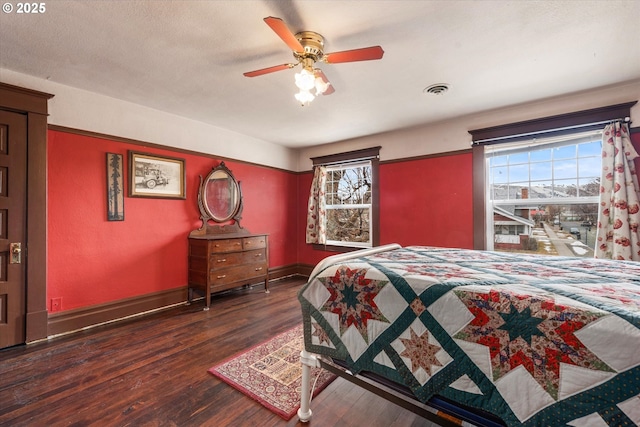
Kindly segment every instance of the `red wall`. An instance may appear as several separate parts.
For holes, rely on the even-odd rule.
[[[472,153],[460,154],[380,165],[380,244],[398,243],[403,246],[414,245],[426,245],[444,247],[473,248],[472,188]]]
[[[380,193],[380,244],[397,243],[403,246],[416,245],[469,248],[473,248],[472,187],[472,154],[468,153],[382,164],[379,171]],[[315,264],[323,258],[334,253],[315,250],[305,242],[306,213],[307,201],[312,179],[312,172],[300,174],[298,202],[299,216],[298,233],[300,245],[298,262],[305,264]]]
[[[220,162],[206,156],[191,155],[58,131],[48,131],[48,298],[62,298],[62,311],[185,286],[187,282],[187,234],[200,225],[197,203],[198,175],[205,175]],[[473,248],[472,187],[472,153],[466,153],[390,163],[380,164],[380,244],[396,242],[402,245],[424,245]],[[312,176],[310,172],[299,174],[227,160],[227,165],[241,183],[244,197],[243,226],[254,233],[269,233],[271,268],[301,263],[313,265],[333,252],[318,251],[305,243],[306,207]],[[186,162],[187,200],[172,200],[125,197],[125,222],[106,221],[106,152],[122,153],[125,159],[125,181],[128,176],[128,149],[184,158]],[[631,135],[635,146],[640,152],[640,132]],[[635,161],[640,171],[640,158]]]
[[[208,157],[178,153],[168,150],[150,148],[104,139],[57,131],[48,131],[48,244],[47,299],[60,298],[62,311],[185,286],[187,282],[187,237],[190,231],[201,226],[197,204],[198,176],[207,174],[220,161]],[[270,268],[296,264],[295,228],[290,225],[297,222],[296,204],[290,202],[297,194],[297,177],[294,173],[229,161],[225,162],[242,186],[244,201],[242,226],[255,233],[269,233]],[[123,154],[125,161],[125,182],[128,176],[128,149],[182,158],[186,160],[187,200],[133,198],[125,197],[125,221],[111,222],[106,220],[106,152]]]
[[[48,300],[60,297],[63,311],[186,286],[187,282],[187,237],[190,231],[200,226],[197,198],[199,175],[205,175],[220,162],[209,157],[178,153],[171,150],[151,148],[106,139],[50,130],[48,134]],[[469,153],[384,164],[380,165],[380,244],[396,242],[402,245],[428,245],[454,247],[472,247],[472,157]],[[297,263],[314,265],[332,252],[315,250],[305,243],[306,207],[312,176],[310,172],[299,174],[231,161],[225,161],[241,184],[244,198],[242,226],[255,233],[268,233],[270,245],[270,268],[292,265]],[[184,158],[186,162],[187,200],[135,198],[125,197],[125,221],[106,221],[106,179],[105,152],[121,153],[125,160],[124,176],[127,182],[128,150],[139,151]]]

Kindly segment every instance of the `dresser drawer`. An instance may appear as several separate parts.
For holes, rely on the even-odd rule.
[[[242,245],[244,250],[250,250],[254,249],[265,248],[266,246],[266,237],[264,236],[256,236],[252,237],[247,237],[242,239],[243,241]]]
[[[241,254],[242,256],[242,263],[247,264],[266,261],[266,248],[262,248],[264,249],[250,250],[245,252]]]
[[[230,253],[212,253],[209,260],[211,269],[219,269],[246,263],[244,255],[246,255],[242,252],[232,252]]]
[[[266,260],[266,248],[264,249],[251,250],[244,252],[222,253],[212,253],[209,260],[211,269],[225,268],[231,266],[261,262]]]
[[[216,253],[237,252],[242,251],[243,247],[243,239],[240,238],[236,239],[226,239],[214,240],[210,242],[211,252]]]
[[[236,282],[242,282],[245,284],[251,283],[250,279],[254,278],[263,277],[267,274],[267,267],[266,262],[245,265],[226,268],[217,270],[212,268],[210,271],[210,282],[213,287],[220,286]]]

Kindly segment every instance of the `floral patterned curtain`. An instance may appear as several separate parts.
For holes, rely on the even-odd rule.
[[[307,216],[306,239],[306,243],[326,244],[326,221],[325,198],[326,172],[326,167],[322,166],[314,166],[314,176],[309,196]]]
[[[628,124],[619,122],[608,124],[603,131],[603,144],[600,201],[595,253],[595,258],[603,258],[640,261],[640,236],[638,230],[638,226],[640,222],[640,205],[639,198],[640,190],[633,160],[638,156],[630,140]]]

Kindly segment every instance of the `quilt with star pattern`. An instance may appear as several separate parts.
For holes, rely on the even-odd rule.
[[[411,246],[346,260],[326,267],[310,278],[298,295],[302,307],[306,351],[345,361],[353,374],[365,371],[374,372],[409,388],[423,403],[436,394],[498,416],[509,426],[640,426],[640,263],[581,258],[555,257],[457,249]]]

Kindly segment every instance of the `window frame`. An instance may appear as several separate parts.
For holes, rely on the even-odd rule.
[[[487,216],[492,213],[487,212],[489,205],[486,199],[488,181],[486,175],[485,146],[492,144],[497,144],[520,141],[537,137],[555,136],[582,131],[603,128],[605,123],[609,121],[622,119],[630,117],[630,110],[638,101],[630,102],[536,119],[469,131],[472,137],[473,197],[473,249],[487,250]]]
[[[487,210],[493,212],[496,207],[517,206],[524,209],[546,205],[562,206],[590,204],[596,206],[599,202],[599,194],[580,196],[580,181],[586,178],[600,180],[601,166],[602,138],[599,130],[584,131],[579,130],[574,133],[556,137],[546,137],[536,141],[529,139],[524,143],[496,144],[485,149],[485,166],[487,174],[487,184],[485,200],[487,204]],[[493,215],[488,214],[486,229],[486,249],[495,251],[496,236],[505,233],[496,233],[496,226],[506,227],[495,222]],[[497,184],[507,186],[507,198],[494,199],[496,182],[492,180],[491,174],[499,169],[505,169],[506,178]],[[551,183],[553,191],[550,197],[540,198],[532,197],[533,184],[545,181]],[[576,195],[567,197],[555,197],[556,184],[569,180],[576,188]],[[569,178],[555,176],[556,166],[568,161],[575,164],[575,169]],[[527,179],[512,181],[510,169],[511,165],[527,167]],[[532,173],[535,166],[544,163],[549,163],[550,178],[542,179]],[[597,159],[598,163],[588,175],[583,175],[580,170],[581,159]],[[598,143],[597,156],[593,151],[589,153],[581,153],[580,145]],[[511,198],[511,191],[510,186],[516,187],[521,183],[522,195],[527,188],[527,196]],[[572,147],[573,154],[569,157],[556,157],[556,150]],[[541,150],[549,152],[548,158],[542,160],[535,158],[535,153]],[[503,158],[504,162],[492,166],[491,161]],[[521,158],[512,163],[510,157],[515,155]],[[527,153],[527,159],[519,155]]]
[[[364,248],[372,247],[372,203],[360,204],[351,204],[331,203],[325,198],[325,208],[327,212],[327,217],[329,217],[329,210],[356,209],[366,209],[368,212],[368,232],[369,238],[366,242],[344,241],[330,239],[328,234],[326,239],[327,245],[334,246],[342,246]],[[332,171],[342,170],[343,171],[363,167],[368,167],[371,175],[372,169],[371,160],[365,160],[346,163],[335,164],[326,166],[328,175]],[[325,194],[329,195],[328,188]],[[372,193],[372,190],[368,192]]]
[[[379,153],[381,146],[330,155],[311,158],[314,166],[348,166],[349,164],[360,163],[364,161],[370,161],[371,165],[371,177],[372,181],[371,196],[370,219],[370,246],[366,246],[352,242],[342,242],[338,244],[334,241],[329,241],[325,244],[312,244],[313,248],[319,250],[325,250],[339,252],[346,252],[363,248],[379,246],[379,198]]]
[[[561,198],[563,205],[568,199],[570,203],[579,203],[587,198],[592,198],[586,203],[597,203],[598,195],[585,196],[581,195],[580,182],[587,180],[600,179],[601,169],[601,130],[585,132],[581,131],[558,138],[544,138],[536,141],[530,140],[525,143],[491,145],[485,151],[485,157],[489,164],[487,168],[489,184],[491,184],[491,173],[501,170],[500,174],[504,176],[500,183],[494,182],[494,185],[513,185],[522,184],[521,188],[528,188],[529,193],[526,201],[531,200],[531,204],[544,204],[550,201],[555,203],[556,199],[553,195],[547,198],[532,199],[531,191],[535,186],[549,181],[555,187],[565,181],[569,181],[576,186],[576,196]],[[495,205],[511,205],[516,201],[522,204],[523,198],[510,198],[510,191],[507,198],[492,199]],[[559,170],[563,164],[575,167],[571,173],[560,177]],[[571,146],[573,153],[570,157],[559,157],[558,152]],[[521,173],[525,172],[528,177],[517,180],[510,175],[519,169]],[[586,144],[598,143],[598,151],[585,152]],[[543,159],[535,157],[537,153],[548,152],[548,157]],[[548,176],[541,176],[539,172],[541,167],[548,169]],[[589,164],[587,169],[582,169],[589,163],[594,161],[598,163],[594,173],[594,164]],[[487,192],[495,191],[495,188],[488,188]],[[514,161],[515,156],[521,157]],[[527,154],[526,160],[522,154]],[[492,161],[497,163],[492,166]],[[503,159],[502,163],[497,162]]]

